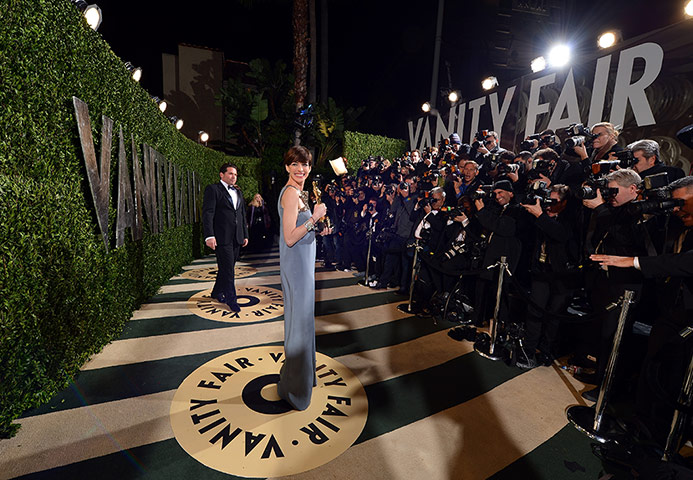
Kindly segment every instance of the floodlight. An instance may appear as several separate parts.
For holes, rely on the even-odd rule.
[[[685,14],[689,17],[693,17],[693,0],[690,0],[686,5],[684,9]]]
[[[183,126],[184,121],[176,116],[172,116],[168,118],[175,126],[177,130],[180,130]]]
[[[568,64],[570,60],[570,48],[566,45],[556,45],[549,51],[548,56],[548,64],[553,67],[562,67]]]
[[[159,109],[162,113],[166,111],[167,106],[167,102],[166,101],[161,99],[157,96],[151,96],[152,100],[157,104]]]
[[[86,20],[88,24],[93,30],[97,30],[101,24],[102,18],[102,13],[100,8],[95,4],[89,5],[83,0],[72,0],[72,2],[78,10],[82,13]]]
[[[125,68],[130,72],[132,77],[134,81],[139,82],[142,76],[142,71],[141,67],[136,67],[130,62],[125,62]]]
[[[457,91],[451,91],[448,96],[449,101],[452,103],[454,103],[458,101],[459,100],[459,96]]]
[[[498,82],[497,78],[493,76],[489,76],[483,80],[481,84],[483,89],[486,90],[490,90],[497,86],[498,86]]]
[[[533,59],[530,65],[531,67],[533,73],[539,72],[545,69],[546,67],[546,59],[542,56]]]
[[[609,31],[604,33],[598,37],[598,46],[603,49],[609,48],[616,44],[619,41],[620,37],[619,33],[615,31]]]
[[[431,108],[431,104],[429,102],[425,102],[421,107],[422,111],[426,113],[430,112]]]
[[[198,132],[198,137],[200,141],[200,142],[205,143],[209,140],[209,134],[202,130]]]

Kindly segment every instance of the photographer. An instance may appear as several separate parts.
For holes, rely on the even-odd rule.
[[[480,155],[493,154],[498,154],[504,150],[499,146],[498,139],[498,134],[494,131],[487,131],[476,132],[475,139],[476,141],[472,144],[472,148]]]
[[[592,210],[592,217],[587,235],[587,245],[591,253],[628,256],[647,256],[649,235],[641,221],[641,216],[628,208],[628,204],[637,198],[641,178],[635,171],[628,169],[621,169],[608,174],[604,180],[606,184],[595,189],[594,198],[583,200],[583,205]],[[625,290],[635,291],[637,301],[640,297],[643,281],[642,273],[634,269],[615,270],[604,267],[591,272],[591,278],[587,283],[592,285],[592,304],[597,311],[601,312],[598,324],[594,327],[601,330],[599,351],[597,355],[598,369],[596,383],[600,383],[605,371],[612,344],[612,339],[617,327],[619,312],[615,307],[608,312],[605,307],[618,300]],[[582,393],[587,400],[595,401],[600,391],[599,387]],[[629,344],[631,328],[627,328],[623,341],[624,345]]]
[[[521,150],[527,151],[531,154],[541,149],[550,148],[555,151],[560,156],[562,152],[562,148],[554,131],[550,129],[548,129],[538,134],[528,135],[520,145]]]
[[[579,163],[572,164],[565,160],[559,158],[559,156],[553,149],[547,148],[535,152],[533,156],[534,160],[532,174],[527,176],[531,180],[540,180],[546,182],[547,186],[554,184],[563,184],[573,188],[582,183],[585,179],[585,175]]]
[[[521,206],[532,216],[534,228],[534,238],[530,259],[531,287],[531,297],[536,306],[529,304],[525,325],[524,357],[520,356],[516,365],[521,368],[533,368],[539,364],[549,366],[558,355],[559,331],[560,322],[557,317],[551,314],[557,314],[565,310],[573,295],[578,259],[578,243],[573,230],[575,219],[567,208],[569,189],[566,185],[556,184],[547,189],[543,186],[533,190]],[[552,313],[544,314],[542,310]]]
[[[482,263],[482,267],[492,266],[504,256],[509,264],[510,271],[513,272],[519,260],[521,249],[521,243],[518,236],[518,220],[522,209],[513,203],[514,196],[512,184],[509,180],[502,180],[492,185],[489,193],[486,189],[477,192],[473,198],[477,213],[477,219],[487,233],[488,243]],[[486,321],[488,308],[492,305],[495,289],[491,282],[498,272],[497,268],[492,270],[488,270],[480,275],[475,297],[475,324],[479,326]],[[505,313],[507,308],[502,308]]]
[[[669,182],[685,177],[682,169],[676,167],[664,165],[660,157],[660,153],[659,144],[653,140],[644,139],[633,143],[628,146],[633,155],[635,163],[632,168],[643,178],[661,173],[666,173]]]
[[[385,258],[383,272],[374,288],[379,289],[387,288],[388,284],[392,282],[399,287],[398,293],[408,295],[410,258],[405,250],[413,228],[412,215],[416,201],[414,196],[410,194],[410,186],[414,184],[413,179],[409,178],[404,182],[400,183],[391,207],[391,212],[394,218],[393,223],[394,234],[385,247]]]
[[[584,141],[572,147],[574,152],[579,158],[584,167],[588,167],[590,164],[600,160],[612,160],[616,158],[610,154],[624,149],[617,144],[617,139],[619,134],[615,127],[610,123],[606,122],[602,122],[594,125],[591,129],[586,132],[589,135],[584,135]],[[591,141],[591,150],[588,155],[586,143]]]
[[[681,386],[684,372],[691,357],[690,346],[685,348],[677,342],[680,330],[690,325],[693,318],[693,230],[693,176],[688,176],[671,183],[668,187],[672,197],[684,204],[673,208],[674,215],[680,220],[667,239],[665,253],[655,256],[619,256],[595,254],[590,258],[604,267],[641,271],[646,278],[654,278],[657,283],[658,315],[650,333],[646,355],[639,381],[636,402],[638,418],[644,422],[658,443],[663,444],[671,423],[672,407],[660,400],[650,385],[652,372],[650,367],[656,363],[662,363],[665,368],[660,370],[660,382],[667,391],[669,398],[675,399]]]

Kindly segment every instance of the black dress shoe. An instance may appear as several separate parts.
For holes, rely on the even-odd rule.
[[[596,388],[582,392],[581,395],[584,399],[593,402],[597,402],[599,395],[600,391],[599,387],[596,387]]]
[[[240,312],[241,309],[237,302],[233,301],[230,301],[226,303],[226,304],[231,311],[236,312]]]
[[[405,290],[400,289],[394,292],[396,295],[403,296],[409,296],[409,292]]]

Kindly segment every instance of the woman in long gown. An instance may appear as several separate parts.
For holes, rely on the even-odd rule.
[[[284,156],[284,164],[290,178],[280,194],[278,207],[281,224],[280,235],[280,270],[281,282],[284,298],[284,339],[285,361],[281,369],[278,390],[279,395],[297,410],[305,410],[310,404],[312,389],[316,384],[314,305],[315,291],[315,223],[326,214],[325,204],[317,204],[312,215],[308,205],[308,192],[303,191],[305,181],[311,171],[312,157],[306,147],[298,146],[290,149]]]

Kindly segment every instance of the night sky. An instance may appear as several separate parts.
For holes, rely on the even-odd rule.
[[[414,2],[329,0],[329,93],[342,107],[367,106],[360,120],[361,131],[406,139],[406,122],[421,115],[420,105],[429,98],[438,1],[424,0]],[[226,59],[246,62],[259,57],[285,61],[290,67],[292,55],[291,0],[257,0],[252,8],[244,7],[238,0],[174,3],[169,1],[151,0],[135,4],[118,0],[94,0],[103,10],[103,22],[98,31],[120,58],[145,69],[141,85],[151,94],[162,96],[161,53],[177,53],[177,43],[186,43],[224,50]],[[578,1],[564,1],[556,25],[546,25],[527,34],[525,39],[538,56],[551,40],[568,39],[584,52],[594,47],[596,35],[609,28],[621,28],[624,38],[630,38],[681,20],[684,1],[668,0],[660,2],[634,0]],[[481,95],[480,80],[491,73],[498,77],[502,86],[531,70],[496,72],[488,64],[488,46],[494,22],[497,1],[462,1],[446,0],[438,87],[446,89],[449,81],[467,100]]]

